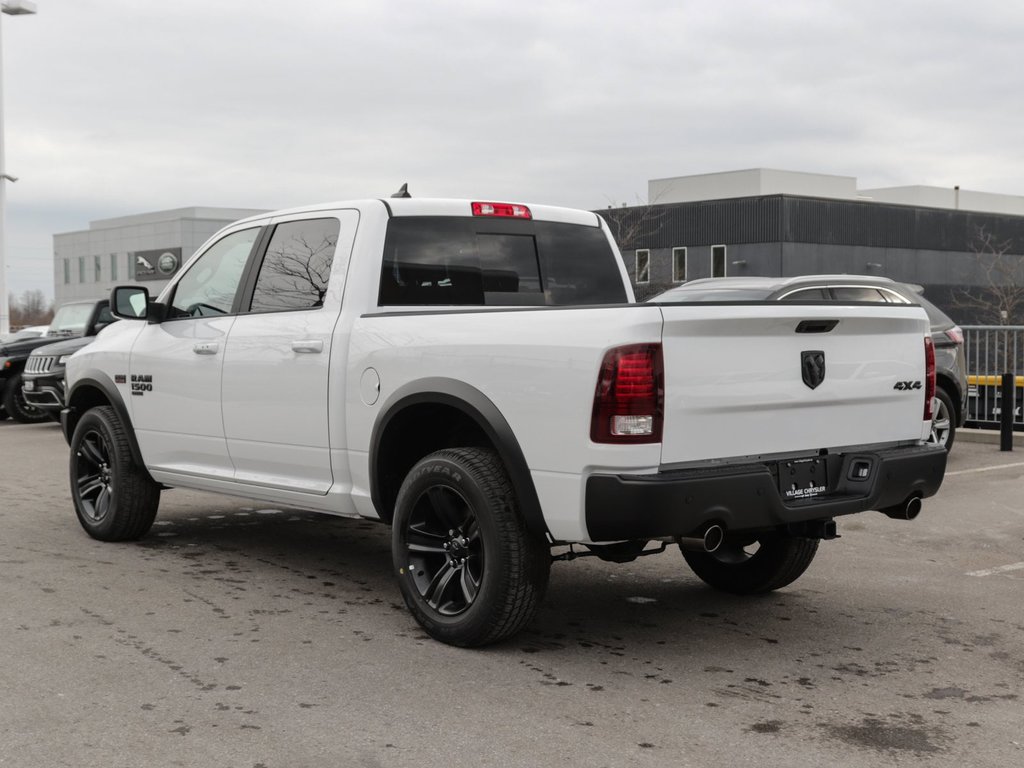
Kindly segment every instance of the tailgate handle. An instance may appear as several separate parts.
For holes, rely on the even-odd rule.
[[[839,319],[833,319],[831,320],[805,320],[800,322],[796,328],[796,333],[828,333],[838,325]]]

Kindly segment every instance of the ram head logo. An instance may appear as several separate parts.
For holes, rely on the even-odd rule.
[[[816,388],[824,381],[825,375],[825,356],[823,351],[803,351],[801,354],[801,363],[802,379],[806,386],[812,389]]]

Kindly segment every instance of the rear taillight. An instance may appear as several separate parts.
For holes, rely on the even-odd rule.
[[[473,216],[531,219],[532,215],[529,208],[525,205],[491,202],[471,202],[472,212]]]
[[[951,328],[944,331],[945,336],[956,344],[964,344],[964,335],[962,329],[957,326]]]
[[[661,441],[664,409],[664,383],[662,349],[661,344],[640,344],[618,347],[610,350],[605,354],[599,374],[592,413],[591,440],[598,443],[656,443]]]
[[[933,419],[932,402],[935,396],[936,382],[936,372],[934,343],[930,336],[924,336],[925,350],[926,376],[925,391],[924,414],[924,420],[929,421]]]

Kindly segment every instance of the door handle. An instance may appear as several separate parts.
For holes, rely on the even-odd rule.
[[[201,355],[213,355],[217,353],[219,348],[218,342],[214,341],[204,342],[196,343],[193,347],[194,353]]]
[[[321,353],[323,350],[323,340],[319,339],[305,339],[301,340],[296,340],[291,342],[291,347],[294,352],[299,353]]]

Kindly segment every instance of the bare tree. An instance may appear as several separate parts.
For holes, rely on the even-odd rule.
[[[9,296],[10,322],[12,327],[20,327],[34,325],[44,325],[49,323],[53,315],[53,309],[41,290],[27,290],[20,298],[16,298],[12,295]]]
[[[657,200],[647,204],[641,203],[638,198],[636,205],[629,206],[625,203],[609,205],[600,215],[605,219],[620,250],[635,249],[643,238],[656,234],[663,226],[666,210],[656,207]]]
[[[267,253],[261,271],[252,305],[253,310],[269,311],[302,307],[318,307],[322,305],[327,291],[331,268],[331,260],[337,241],[337,235],[325,237],[318,243],[310,242],[302,235],[296,235]]]
[[[983,226],[976,228],[974,236],[969,246],[978,270],[982,277],[980,284],[975,286],[963,286],[955,290],[952,299],[955,307],[969,312],[979,323],[993,325],[1005,325],[1024,324],[1024,259],[1021,255],[1011,253],[1012,241],[1000,239]]]
[[[657,234],[663,226],[667,211],[663,208],[657,206],[657,198],[648,204],[642,203],[637,197],[637,204],[629,207],[625,202],[620,205],[612,203],[600,215],[605,219],[620,250],[625,254],[647,247],[645,240]],[[639,302],[667,290],[671,283],[657,282],[637,283],[638,275],[632,275],[635,296]],[[630,270],[630,259],[625,256],[627,269]],[[648,281],[650,272],[650,265],[648,261]]]

